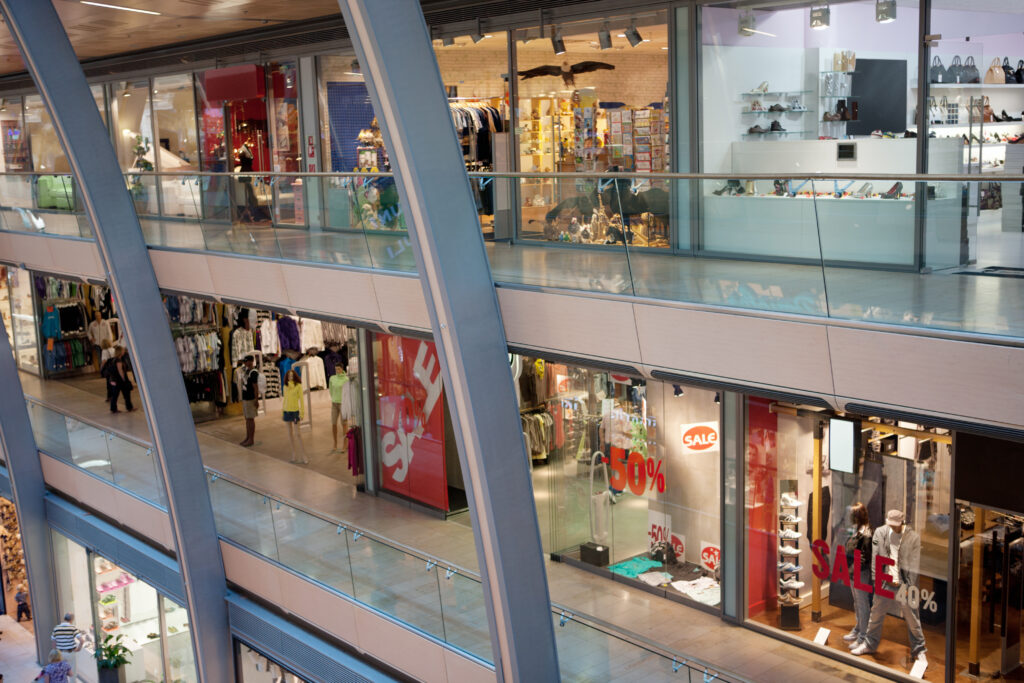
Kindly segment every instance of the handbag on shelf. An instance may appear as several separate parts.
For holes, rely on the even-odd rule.
[[[946,82],[951,83],[958,83],[963,82],[962,80],[963,65],[960,56],[956,54],[953,58],[950,65],[947,70],[946,78]]]
[[[1004,73],[1006,83],[1016,83],[1015,71],[1013,67],[1011,67],[1008,57],[1004,57],[1002,64],[1002,68]]]
[[[934,97],[930,97],[929,100],[928,119],[930,124],[942,124],[945,120],[945,115],[942,107],[940,107]]]
[[[929,72],[929,81],[932,83],[942,83],[947,82],[947,70],[943,65],[940,58],[934,55]]]
[[[950,102],[944,95],[941,101],[941,107],[945,112],[945,123],[947,124],[956,125],[960,123],[959,116],[959,111],[960,107],[958,101]]]
[[[984,78],[984,83],[989,84],[1006,84],[1006,75],[1003,70],[1002,65],[999,59],[995,58],[988,69]]]
[[[960,75],[960,83],[980,83],[980,75],[973,56],[968,56],[963,64]]]
[[[994,112],[990,105],[988,96],[985,96],[983,100],[983,118],[984,122],[990,123],[995,121]]]
[[[1024,84],[1024,60],[1019,60],[1017,67],[1014,73],[1014,79],[1016,83],[1020,84]]]

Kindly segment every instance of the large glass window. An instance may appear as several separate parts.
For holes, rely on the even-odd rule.
[[[110,107],[114,130],[115,148],[122,171],[129,173],[133,171],[150,172],[156,171],[152,113],[148,78],[136,81],[117,82],[113,85]],[[159,211],[155,177],[142,175],[127,175],[126,180],[138,213],[142,215],[156,215]]]
[[[824,646],[853,654],[908,674],[919,658],[927,662],[929,680],[943,680],[950,524],[951,436],[946,432],[916,424],[850,416],[840,419],[809,409],[750,396],[747,401],[746,496],[748,620],[789,631],[811,641],[823,627],[829,634]]]
[[[0,136],[2,136],[2,155],[0,155],[0,172],[30,172],[32,168],[28,135],[25,129],[21,97],[8,98],[0,98]],[[32,208],[31,182],[29,178],[14,176],[5,176],[0,179],[0,186],[3,192],[3,202],[5,206]]]
[[[78,678],[86,683],[98,683],[97,665],[94,656],[96,645],[96,631],[93,621],[93,606],[90,563],[87,549],[55,531],[51,531],[51,539],[53,551],[54,572],[58,603],[58,616],[62,618],[66,614],[72,614],[74,624],[82,634],[82,649],[74,653],[70,657],[74,672]]]
[[[182,172],[199,170],[199,155],[193,78],[191,73],[153,78],[153,107],[156,125],[156,160],[159,172]],[[169,177],[160,181],[164,216],[199,217],[199,187],[194,179]]]
[[[256,650],[236,640],[238,669],[241,683],[306,683],[305,679],[298,676]]]
[[[516,357],[513,364],[520,400],[521,420],[533,468],[534,487],[544,549],[569,560],[603,568],[612,574],[664,590],[666,594],[713,606],[719,606],[720,512],[720,407],[716,392],[653,382],[527,357]]]
[[[520,171],[537,172],[635,171],[656,172],[669,170],[668,84],[669,66],[667,15],[664,11],[557,25],[518,33],[518,162]],[[528,179],[521,182],[522,234],[532,238],[589,243],[622,243],[623,236],[633,246],[668,247],[668,189],[664,180],[629,184],[628,192],[616,185],[599,192],[595,182]]]
[[[302,171],[303,151],[301,140],[298,101],[298,79],[297,64],[294,60],[268,63],[268,94],[269,128],[272,171],[280,173]],[[302,178],[279,178],[272,184],[274,195],[274,219],[276,223],[305,224],[303,185]]]
[[[37,339],[35,306],[33,296],[33,279],[30,271],[10,266],[7,271],[15,351],[19,368],[34,374],[40,375],[39,352]]]

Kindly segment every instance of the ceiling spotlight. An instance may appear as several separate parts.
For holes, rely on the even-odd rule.
[[[890,23],[896,20],[897,13],[896,0],[876,0],[876,23]]]
[[[566,51],[562,34],[560,30],[554,30],[551,37],[551,43],[555,55],[560,55],[565,53]]]
[[[450,36],[443,36],[441,40],[442,42],[442,46],[448,47],[454,45],[455,43],[454,37]]]
[[[124,93],[123,92],[123,97],[127,98],[130,97],[131,97],[131,91],[126,89]]]
[[[474,44],[481,42],[486,36],[481,34],[473,34],[470,36]]]
[[[625,36],[632,47],[635,47],[640,44],[643,40],[634,23],[625,32]]]
[[[680,397],[684,396],[684,390],[682,386],[678,384],[673,384],[673,395],[676,397]]]
[[[490,36],[485,34],[482,28],[482,22],[478,17],[477,22],[477,30],[470,36],[474,44],[481,42],[485,38]]]
[[[610,49],[612,46],[612,41],[610,32],[606,23],[603,28],[598,33],[600,48],[602,50]]]
[[[0,99],[0,112],[6,112],[7,110],[6,99],[4,98],[5,99]]]
[[[740,15],[738,22],[738,32],[740,35],[749,36],[756,32],[756,21],[752,11],[748,10],[748,11]]]
[[[714,403],[716,404],[720,404],[721,403],[720,394],[719,392],[716,392],[714,399]]]
[[[812,7],[810,11],[810,28],[814,30],[822,30],[827,29],[830,25],[830,9],[827,4],[823,7],[816,8]]]

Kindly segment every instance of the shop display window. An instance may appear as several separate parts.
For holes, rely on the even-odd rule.
[[[307,683],[307,681],[256,650],[243,643],[236,641],[236,645],[239,679],[241,683]]]
[[[73,613],[75,623],[83,635],[83,649],[73,655],[76,674],[87,683],[97,682],[94,653],[98,643],[110,635],[123,637],[123,643],[131,652],[125,671],[125,680],[159,680],[188,682],[197,680],[187,610],[159,593],[144,581],[99,555],[91,552],[54,530],[52,538],[60,611]]]
[[[544,551],[632,580],[665,596],[717,607],[720,603],[719,572],[720,555],[720,409],[716,392],[641,380],[611,373],[519,356],[514,361],[523,430],[533,466],[533,480]]]
[[[32,167],[28,134],[25,128],[21,97],[7,97],[0,99],[0,135],[2,135],[2,155],[0,155],[0,172],[30,172]],[[0,189],[6,206],[28,208],[33,208],[32,191],[32,184],[29,178],[18,176],[0,176]]]
[[[298,103],[298,76],[297,61],[290,61],[272,62],[267,65],[268,80],[267,106],[269,114],[269,128],[272,170],[277,173],[303,171],[303,152]],[[274,202],[274,221],[279,224],[303,225],[305,221],[303,185],[306,181],[300,178],[281,177],[273,184]]]
[[[517,157],[521,172],[661,172],[669,170],[669,47],[666,12],[661,11],[589,21],[568,22],[560,25],[517,32],[518,122]],[[666,180],[628,184],[628,192],[617,183],[600,189],[593,182],[524,179],[520,185],[522,237],[591,244],[628,244],[639,247],[669,247],[669,195]]]
[[[122,170],[126,175],[127,186],[134,201],[137,213],[141,215],[158,215],[157,179],[153,176],[133,175],[131,171],[156,172],[156,151],[154,143],[153,124],[149,80],[142,79],[137,81],[119,82],[112,85],[110,110],[114,131],[115,150]]]
[[[152,100],[156,127],[155,154],[158,171],[174,173],[199,170],[199,153],[193,78],[191,74],[154,77]],[[196,218],[200,216],[200,186],[196,180],[177,177],[160,178],[162,201],[162,215],[176,217]]]
[[[7,267],[7,277],[15,352],[19,369],[40,375],[39,351],[37,338],[35,306],[33,296],[33,278],[29,271],[14,267]]]
[[[446,403],[437,351],[433,342],[385,334],[375,334],[373,345],[377,402],[377,435],[380,460],[380,484],[382,489],[448,513],[454,513],[467,509],[467,502],[457,450]]]
[[[828,648],[853,653],[904,674],[924,666],[925,680],[944,680],[945,663],[952,437],[948,432],[916,424],[847,415],[841,419],[817,410],[748,396],[746,445],[747,617],[753,623],[788,631]]]

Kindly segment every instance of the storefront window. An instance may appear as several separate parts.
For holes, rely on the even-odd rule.
[[[186,172],[199,170],[199,157],[193,79],[191,73],[153,78],[153,107],[157,130],[156,151],[157,166],[160,172]],[[200,188],[195,179],[168,177],[160,180],[163,208],[163,215],[195,218],[200,215]]]
[[[825,647],[852,653],[905,674],[925,660],[930,680],[943,680],[946,632],[952,437],[946,432],[915,424],[854,417],[836,418],[813,410],[750,396],[747,401],[746,495],[748,620],[788,631],[812,641],[826,629]]]
[[[258,651],[241,642],[236,641],[238,653],[237,657],[241,683],[306,683],[306,680],[291,672]]]
[[[36,375],[40,375],[39,354],[37,339],[35,307],[33,297],[33,281],[29,271],[10,266],[7,271],[15,352],[19,368]]]
[[[77,675],[89,683],[96,682],[96,666],[93,654],[98,642],[109,636],[122,636],[124,645],[130,650],[129,663],[124,667],[126,680],[159,680],[188,682],[197,680],[189,628],[187,610],[160,594],[150,585],[104,558],[91,552],[53,530],[52,538],[61,612],[73,612],[74,622],[84,636],[85,647],[74,655]]]
[[[269,90],[267,104],[269,112],[269,130],[271,142],[272,170],[279,173],[296,172],[302,170],[303,154],[299,121],[297,64],[293,61],[272,62],[267,65]],[[274,219],[276,223],[301,225],[305,223],[303,187],[304,181],[300,178],[282,177],[273,182],[274,202]]]
[[[131,175],[131,171],[150,172],[156,171],[152,113],[148,78],[139,81],[119,82],[113,85],[110,109],[114,127],[115,148],[122,171],[126,173],[126,181],[139,215],[154,215],[159,213],[156,178],[152,176]]]
[[[710,606],[719,606],[720,470],[720,406],[713,391],[664,384],[517,355],[513,360],[524,432],[533,467],[534,486],[544,549],[663,591],[665,596],[692,600]]]
[[[437,352],[433,342],[384,334],[375,334],[373,345],[377,399],[377,435],[380,458],[380,484],[382,489],[447,513],[454,513],[467,509],[467,501],[457,449],[446,404]]]
[[[536,28],[518,33],[518,170],[530,172],[583,172],[606,171],[660,172],[669,170],[668,88],[669,68],[667,14],[661,11],[546,27],[542,36]],[[668,247],[669,197],[665,180],[627,184],[628,192],[616,184],[600,190],[594,182],[525,179],[521,184],[522,234],[530,238],[601,244],[627,243],[639,247]]]
[[[0,155],[0,172],[30,172],[32,168],[28,138],[24,125],[22,106],[22,98],[18,97],[0,99],[0,135],[2,135],[2,155]],[[25,177],[3,176],[0,180],[4,205],[14,207],[32,208],[31,180]]]

